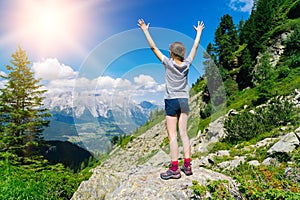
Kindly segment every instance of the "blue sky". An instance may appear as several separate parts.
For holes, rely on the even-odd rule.
[[[201,39],[202,51],[208,43],[213,41],[214,33],[223,15],[230,14],[236,24],[242,19],[248,19],[252,6],[253,0],[221,0],[199,1],[187,0],[183,1],[165,0],[40,0],[2,0],[0,4],[0,73],[6,73],[5,65],[10,64],[11,55],[19,44],[26,51],[32,64],[32,68],[37,77],[43,78],[46,88],[55,91],[70,90],[73,86],[83,88],[91,86],[94,88],[109,89],[103,81],[107,81],[116,88],[121,85],[131,84],[132,89],[141,88],[148,89],[152,87],[153,91],[163,91],[163,69],[147,46],[146,40],[137,25],[137,20],[141,18],[150,23],[150,31],[157,43],[157,47],[167,50],[170,39],[175,40],[183,39],[189,49],[195,34],[193,27],[199,19],[206,24]],[[201,71],[197,67],[191,70],[191,83],[195,80]],[[197,57],[201,57],[200,51]],[[105,66],[100,65],[106,62]],[[99,83],[103,83],[103,88]]]

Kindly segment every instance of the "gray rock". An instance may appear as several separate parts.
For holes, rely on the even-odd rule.
[[[254,115],[255,114],[256,114],[254,110],[250,110],[249,112]]]
[[[193,196],[193,192],[191,188],[193,179],[199,182],[198,183],[203,185],[207,184],[207,180],[224,180],[228,181],[231,193],[238,194],[238,190],[235,181],[229,177],[217,172],[203,168],[194,168],[193,170],[194,174],[190,176],[185,176],[183,173],[181,178],[176,180],[172,179],[166,181],[160,178],[160,173],[165,171],[165,168],[148,166],[136,166],[126,171],[118,173],[99,167],[93,170],[93,175],[89,180],[82,183],[77,191],[73,194],[72,200],[83,200],[90,199],[94,200],[99,199],[131,199],[158,199],[162,200],[189,199]]]
[[[250,165],[255,166],[259,166],[260,165],[259,161],[255,160],[252,160],[247,163]]]
[[[300,132],[300,127],[298,127],[295,131],[296,134],[299,134]]]
[[[230,156],[230,152],[227,150],[219,150],[221,151],[217,151],[216,154],[218,156]]]
[[[243,156],[241,157],[235,157],[235,159],[230,161],[226,161],[218,164],[217,166],[222,169],[231,170],[237,167],[241,164],[245,162],[245,158],[247,157]]]
[[[292,151],[297,147],[295,146],[299,146],[299,141],[294,132],[290,132],[292,133],[289,133],[284,136],[267,151],[268,154],[270,155],[276,153],[288,153]]]
[[[213,154],[209,154],[208,156],[201,157],[201,159],[197,159],[192,161],[192,166],[195,167],[193,166],[198,167],[209,167],[215,163],[214,159],[214,155]]]
[[[201,142],[198,148],[198,151],[201,152],[207,152],[208,150],[207,148],[210,144],[218,142],[222,137],[223,139],[225,135],[224,128],[224,117],[221,117],[210,123],[208,128],[207,129],[205,134],[200,138]]]
[[[161,150],[159,150],[157,154],[150,158],[145,164],[145,166],[165,166],[169,165],[170,161],[170,156],[163,151]]]
[[[275,166],[279,164],[278,160],[275,158],[274,158],[269,157],[265,159],[262,163],[263,165],[268,166]]]

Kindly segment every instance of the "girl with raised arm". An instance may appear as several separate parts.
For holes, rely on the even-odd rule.
[[[188,101],[189,97],[189,89],[187,81],[187,77],[190,66],[195,57],[200,41],[201,34],[204,27],[204,23],[199,21],[197,26],[193,26],[196,31],[196,36],[191,50],[187,58],[185,58],[186,48],[181,42],[175,42],[170,45],[170,57],[165,56],[156,46],[149,32],[149,22],[147,25],[142,18],[138,20],[138,25],[143,32],[148,42],[151,49],[159,60],[161,61],[165,68],[165,75],[166,89],[164,99],[165,104],[166,124],[170,148],[171,160],[171,166],[167,171],[160,174],[161,178],[166,180],[171,178],[178,179],[181,177],[180,169],[187,175],[193,175],[190,161],[190,143],[187,132],[187,124],[189,109]],[[178,169],[178,154],[177,131],[177,123],[181,141],[182,139],[184,154],[184,164]]]

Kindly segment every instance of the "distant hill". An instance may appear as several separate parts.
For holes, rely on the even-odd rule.
[[[41,149],[42,151],[42,155],[52,164],[62,163],[63,164],[67,167],[68,167],[76,171],[80,168],[81,164],[83,163],[87,164],[89,160],[89,159],[93,158],[93,155],[88,151],[70,142],[66,141],[47,141],[45,146]]]

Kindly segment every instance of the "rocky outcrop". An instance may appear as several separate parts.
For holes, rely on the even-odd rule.
[[[224,123],[225,117],[221,117],[216,120],[210,123],[208,128],[203,131],[203,133],[200,131],[198,135],[200,142],[200,144],[198,148],[198,152],[207,152],[208,150],[207,148],[212,144],[217,142],[222,138],[225,136],[224,127]]]
[[[284,52],[285,47],[284,44],[284,43],[287,39],[291,33],[290,33],[286,32],[288,33],[283,33],[277,37],[276,37],[272,43],[273,45],[268,48],[268,52],[270,55],[271,56],[270,61],[271,65],[274,66],[277,64],[281,56]]]
[[[295,148],[299,146],[300,142],[296,135],[296,133],[292,132],[291,132],[282,137],[279,141],[270,148],[267,152],[270,155],[278,153],[287,153],[292,152]]]
[[[256,58],[257,61],[255,66],[253,70],[253,74],[260,75],[264,76],[265,74],[261,72],[262,63],[267,61],[264,59],[268,59],[268,63],[270,64],[270,67],[275,67],[279,61],[281,59],[280,58],[284,52],[285,48],[284,42],[287,40],[291,33],[292,32],[285,32],[275,38],[274,38],[272,42],[270,41],[272,44],[273,45],[269,46],[265,52],[260,52]],[[253,82],[257,84],[255,78],[254,78]]]

